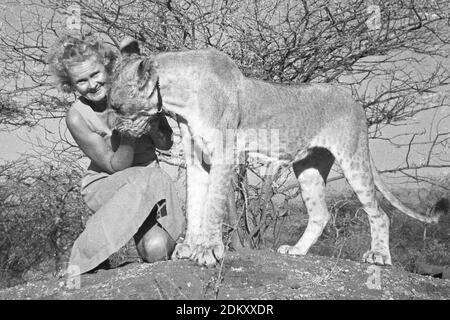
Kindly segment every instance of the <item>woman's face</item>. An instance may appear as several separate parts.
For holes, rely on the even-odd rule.
[[[104,99],[107,93],[107,74],[104,65],[98,61],[97,57],[94,56],[89,59],[71,66],[68,70],[71,78],[73,87],[85,98],[94,102],[98,102]]]

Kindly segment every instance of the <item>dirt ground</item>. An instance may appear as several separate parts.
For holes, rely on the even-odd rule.
[[[312,255],[295,257],[281,255],[267,250],[261,251],[244,250],[239,252],[228,252],[221,266],[210,268],[200,267],[190,261],[168,261],[151,264],[133,263],[109,270],[101,270],[94,274],[83,275],[79,280],[80,289],[69,288],[68,286],[77,286],[77,282],[66,282],[64,278],[32,283],[7,289],[0,291],[0,299],[154,299],[159,300],[196,299],[321,299],[372,299],[376,300],[385,299],[403,300],[416,299],[450,299],[450,281],[412,274],[392,267],[376,267],[352,261]]]

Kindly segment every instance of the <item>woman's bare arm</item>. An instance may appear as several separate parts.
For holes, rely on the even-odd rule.
[[[88,157],[100,167],[100,168],[109,173],[120,171],[131,166],[133,162],[134,154],[135,140],[136,139],[128,135],[121,135],[120,144],[115,152],[111,148],[102,137],[90,129],[81,115],[76,109],[71,108],[66,117],[67,126],[75,141],[83,152]]]

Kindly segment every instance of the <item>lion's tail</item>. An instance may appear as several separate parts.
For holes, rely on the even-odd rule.
[[[374,178],[374,182],[376,186],[386,199],[396,208],[405,214],[413,218],[426,223],[438,223],[440,216],[447,213],[449,210],[449,203],[448,199],[443,198],[438,201],[434,206],[428,209],[426,214],[421,214],[414,211],[405,206],[395,195],[391,192],[383,181],[375,166],[372,157],[371,160],[372,173]]]

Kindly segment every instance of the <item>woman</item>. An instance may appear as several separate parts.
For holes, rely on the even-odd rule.
[[[75,141],[83,152],[91,161],[86,174],[81,181],[81,193],[88,207],[95,213],[88,222],[84,231],[74,243],[69,264],[72,273],[84,273],[96,267],[134,236],[138,252],[144,261],[151,262],[167,259],[171,254],[178,238],[184,230],[185,220],[180,208],[175,189],[168,175],[157,166],[155,148],[167,150],[172,146],[172,131],[163,113],[151,123],[151,129],[149,133],[138,138],[114,130],[115,113],[107,107],[108,79],[116,59],[116,53],[95,38],[78,39],[72,36],[65,36],[57,42],[49,57],[49,62],[51,69],[63,91],[77,93],[79,97],[70,108],[66,117],[67,126]],[[156,211],[156,204],[160,205],[165,198],[165,208]]]

